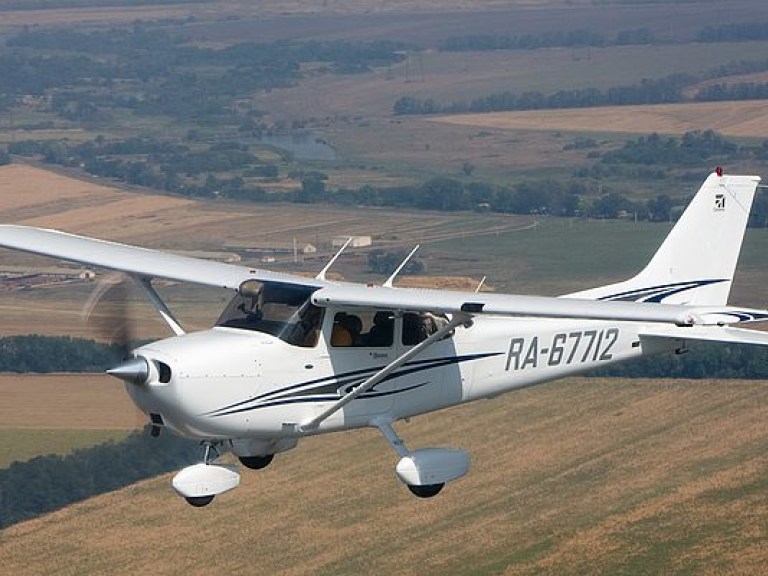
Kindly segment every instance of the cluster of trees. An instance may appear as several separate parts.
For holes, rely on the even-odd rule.
[[[764,141],[764,145],[759,148],[740,147],[713,130],[687,132],[680,138],[670,136],[666,137],[655,133],[626,141],[621,148],[607,152],[603,155],[601,161],[609,164],[629,163],[650,165],[657,164],[684,166],[701,165],[703,161],[715,157],[728,158],[734,161],[739,155],[748,156],[752,152],[759,153],[768,152],[768,140]]]
[[[479,34],[452,36],[445,39],[438,44],[438,49],[442,51],[453,52],[536,49],[554,47],[598,47],[614,45],[627,45],[650,44],[656,40],[652,31],[647,28],[619,30],[614,37],[610,38],[601,33],[585,29],[544,32],[540,34],[523,34],[519,35],[501,34]]]
[[[385,41],[362,42],[328,41],[241,43],[220,49],[190,45],[157,26],[136,22],[132,27],[106,30],[78,31],[65,29],[29,29],[7,40],[5,49],[0,52],[0,95],[8,102],[25,95],[50,95],[50,110],[67,119],[82,122],[108,122],[114,110],[122,108],[144,115],[166,115],[180,120],[234,124],[245,123],[247,111],[234,104],[255,92],[288,85],[301,76],[300,66],[304,62],[325,62],[328,72],[349,74],[370,70],[371,66],[395,63],[404,58],[401,44]]]
[[[697,93],[695,97],[696,101],[716,101],[747,100],[768,99],[768,83],[748,82],[739,82],[731,84],[720,83],[703,87]]]
[[[634,217],[639,220],[666,221],[672,219],[675,208],[685,204],[686,199],[672,197],[662,194],[644,201],[633,200],[607,184],[602,183],[596,178],[582,178],[565,180],[547,179],[528,180],[507,186],[497,186],[479,182],[464,182],[450,177],[435,177],[421,185],[378,188],[363,186],[356,190],[344,189],[327,193],[325,202],[347,205],[365,205],[450,211],[469,210],[530,215],[535,214],[572,217],[576,216],[607,219],[623,217]],[[762,227],[766,218],[760,217],[759,222]]]
[[[550,94],[534,91],[519,93],[508,91],[492,94],[469,101],[441,103],[431,98],[401,97],[394,102],[393,110],[396,115],[419,115],[543,109],[592,107],[597,106],[678,103],[692,99],[686,95],[685,89],[700,82],[735,74],[749,73],[768,70],[768,60],[748,62],[735,62],[727,66],[717,68],[699,75],[675,74],[657,79],[644,79],[633,85],[612,87],[605,90],[593,88],[560,90]],[[746,83],[729,86],[705,88],[697,92],[693,99],[700,101],[725,100],[727,95],[733,95],[740,99],[761,99],[768,91],[768,84],[758,83]]]
[[[610,88],[604,91],[594,88],[563,90],[548,94],[536,91],[517,93],[509,91],[495,93],[469,101],[441,104],[431,98],[422,99],[406,96],[400,98],[394,103],[393,112],[398,115],[417,114],[453,114],[457,113],[587,107],[615,105],[674,103],[683,101],[683,88],[695,82],[693,77],[685,74],[676,74],[655,80],[643,79],[639,84]]]
[[[7,150],[12,154],[42,157],[45,162],[73,167],[81,167],[89,173],[101,177],[113,178],[129,184],[157,189],[195,197],[226,197],[264,201],[270,200],[267,194],[261,187],[247,184],[246,178],[265,180],[273,179],[279,175],[278,165],[263,161],[250,151],[248,145],[236,142],[220,142],[207,146],[192,147],[173,141],[149,138],[134,138],[111,142],[100,136],[93,140],[75,144],[64,140],[52,141],[22,141],[10,143]],[[239,174],[239,176],[217,177],[216,174]]]
[[[768,22],[750,22],[748,23],[725,24],[714,26],[707,26],[698,33],[696,37],[697,41],[702,42],[729,42],[752,41],[764,40],[768,39]]]
[[[121,360],[122,350],[118,346],[101,343],[91,340],[66,337],[33,335],[0,337],[0,372],[35,373],[70,372],[102,372],[111,367]]]
[[[390,275],[406,257],[408,253],[407,251],[387,251],[380,249],[376,249],[369,252],[367,260],[368,267],[371,272],[384,275]],[[426,266],[424,262],[414,257],[406,265],[400,274],[413,275],[423,274],[426,270]]]
[[[108,141],[101,137],[77,145],[64,141],[22,141],[9,144],[11,154],[37,154],[47,162],[82,168],[93,174],[192,197],[221,198],[259,202],[288,201],[303,203],[404,207],[442,211],[479,210],[507,213],[612,218],[630,213],[639,219],[670,220],[673,207],[685,201],[662,196],[643,202],[632,201],[605,182],[612,179],[657,180],[681,177],[680,167],[688,168],[693,180],[717,163],[729,164],[746,159],[768,160],[768,140],[757,146],[739,145],[711,131],[687,133],[680,138],[655,134],[628,141],[618,149],[602,152],[597,141],[583,138],[565,146],[589,150],[596,163],[576,170],[572,179],[552,179],[530,180],[507,186],[499,186],[447,177],[435,177],[421,184],[382,188],[365,185],[358,188],[329,189],[327,175],[319,171],[292,172],[288,174],[301,184],[295,192],[272,192],[267,189],[269,180],[279,174],[278,165],[260,162],[247,145],[236,142],[222,142],[202,148],[161,140],[134,138],[122,141]],[[762,196],[758,201],[753,224],[765,225]],[[468,179],[473,173],[465,166],[461,169]]]
[[[646,27],[619,30],[612,38],[594,30],[583,29],[552,31],[535,34],[476,34],[451,36],[437,44],[440,51],[456,52],[504,50],[525,50],[556,47],[595,47],[654,44],[659,42],[653,31]],[[707,26],[696,33],[695,40],[702,43],[755,41],[768,39],[768,23],[764,22],[756,23],[727,24],[715,26]],[[676,40],[664,40],[665,44]]]
[[[691,345],[690,353],[679,355],[670,354],[638,359],[630,362],[596,370],[593,375],[632,378],[680,378],[701,379],[705,378],[720,379],[768,379],[768,355],[762,347],[745,345],[738,346],[707,343],[696,343]]]
[[[199,459],[199,449],[196,442],[176,437],[169,433],[163,434],[158,438],[151,438],[146,428],[143,433],[135,432],[123,441],[106,443],[92,448],[78,450],[67,456],[50,455],[37,457],[29,461],[12,463],[7,469],[0,469],[0,528],[44,514],[99,494],[119,489],[141,480],[159,475],[190,464]]]

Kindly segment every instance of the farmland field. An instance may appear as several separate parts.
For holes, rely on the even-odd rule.
[[[111,440],[118,441],[130,432],[143,426],[146,419],[135,407],[126,394],[121,383],[103,374],[0,374],[0,468],[6,467],[13,461],[23,461],[39,455],[50,454],[66,455],[76,449],[83,448]]]
[[[86,449],[107,442],[118,442],[123,439],[129,434],[129,430],[97,429],[82,429],[75,427],[63,429],[35,428],[22,429],[8,428],[0,428],[0,469],[6,468],[14,462],[23,462],[39,456],[55,454],[62,456],[68,455],[79,449]],[[40,422],[38,426],[45,426],[45,422]]]
[[[280,455],[266,471],[245,471],[240,489],[219,497],[208,509],[192,509],[172,493],[166,475],[3,530],[0,540],[0,572],[15,573],[208,574],[212,566],[236,575],[252,573],[255,557],[262,572],[296,575],[382,573],[423,574],[662,573],[759,574],[768,561],[765,543],[768,514],[768,430],[768,387],[758,382],[572,380],[564,381],[416,419],[397,427],[410,446],[453,445],[470,450],[474,469],[432,501],[415,500],[399,483],[392,472],[396,457],[375,431],[361,431],[307,439],[295,451]]]
[[[768,132],[768,108],[763,101],[746,101],[742,102],[720,102],[635,106],[620,106],[593,108],[508,112],[446,116],[434,119],[435,121],[486,128],[506,130],[529,130],[591,132],[646,133],[677,134],[698,130],[715,130],[727,136],[750,137],[764,137]]]

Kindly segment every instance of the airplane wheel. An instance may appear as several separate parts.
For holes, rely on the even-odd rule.
[[[444,486],[444,483],[438,483],[440,484],[424,485],[407,485],[409,489],[412,493],[418,497],[423,498],[428,498],[436,496],[440,492]]]
[[[257,456],[239,457],[240,462],[246,467],[250,469],[257,470],[262,469],[266,467],[273,461],[274,455],[270,454],[265,456]]]
[[[208,495],[210,496],[188,497],[185,498],[188,503],[194,507],[202,507],[206,506],[212,502],[214,498],[214,495]]]

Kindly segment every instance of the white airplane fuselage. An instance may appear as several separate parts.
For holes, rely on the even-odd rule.
[[[170,366],[171,376],[168,382],[160,382],[156,375],[144,386],[126,385],[127,392],[143,412],[162,416],[163,425],[182,435],[201,439],[276,438],[305,435],[296,429],[409,348],[400,344],[402,322],[396,321],[394,345],[376,348],[331,346],[329,336],[331,314],[327,314],[317,346],[309,348],[293,346],[270,334],[222,327],[158,341],[135,350],[138,355]],[[365,395],[327,419],[311,434],[374,425],[378,419],[396,420],[568,376],[661,350],[644,350],[637,333],[642,324],[625,322],[571,321],[539,319],[477,318],[470,328],[459,327],[453,335],[431,346]]]

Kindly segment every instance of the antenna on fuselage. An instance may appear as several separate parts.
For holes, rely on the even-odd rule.
[[[417,250],[419,249],[420,245],[417,244],[400,264],[389,278],[384,282],[383,286],[389,288],[393,287],[393,282],[396,277],[408,262]]]
[[[344,244],[320,272],[316,275],[315,279],[322,280],[326,280],[326,274],[327,272],[341,254],[353,240],[353,238],[351,235]]]

